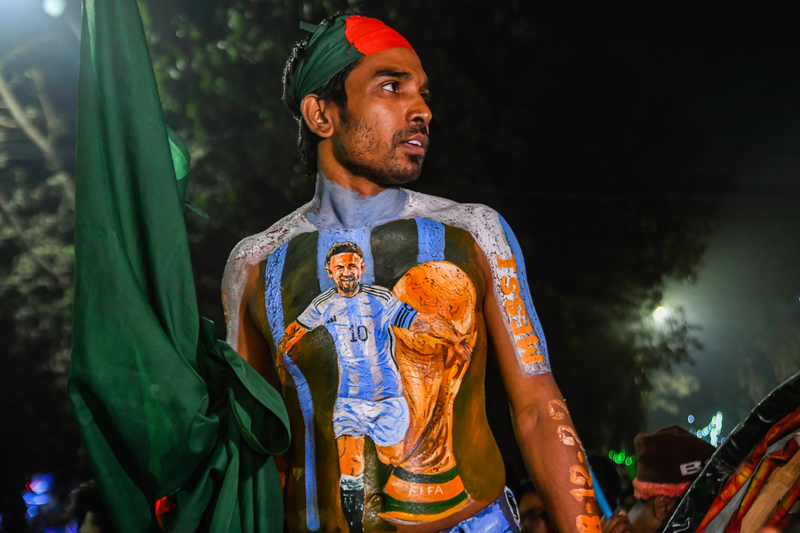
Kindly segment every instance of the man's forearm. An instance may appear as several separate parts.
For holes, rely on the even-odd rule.
[[[552,523],[560,533],[601,533],[599,508],[595,499],[586,456],[563,401],[559,399],[551,399],[544,405],[535,405],[514,413],[516,435],[531,477],[549,512]]]

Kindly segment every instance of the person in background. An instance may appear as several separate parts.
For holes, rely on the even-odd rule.
[[[634,533],[656,533],[664,527],[679,501],[688,490],[691,484],[715,450],[712,445],[676,425],[660,430],[651,435],[639,434],[634,440],[634,446],[637,459],[637,475],[633,482],[635,496],[638,500],[628,514]]]
[[[531,480],[526,478],[522,482],[517,496],[520,521],[520,533],[556,533],[554,528],[548,516],[541,498],[537,493],[535,488]]]
[[[70,493],[68,509],[66,514],[70,523],[74,520],[77,524],[78,533],[114,533],[114,529],[108,516],[94,480],[90,480],[78,486]]]

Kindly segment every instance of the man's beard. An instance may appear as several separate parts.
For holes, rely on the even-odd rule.
[[[382,148],[380,138],[374,127],[365,120],[353,119],[345,109],[340,115],[340,121],[351,140],[350,147],[344,145],[341,137],[334,139],[333,147],[334,155],[339,163],[355,176],[363,177],[376,184],[386,187],[401,185],[415,181],[420,176],[424,156],[409,154],[404,155],[410,160],[410,165],[404,165],[394,151],[403,141],[419,133],[427,135],[428,131],[426,126],[422,124],[410,126],[402,130],[395,132],[391,140],[390,151],[376,162],[362,162],[372,155],[379,153]]]
[[[359,284],[359,280],[354,276],[343,277],[345,276],[339,278],[338,287],[340,290],[346,294],[350,294],[356,292]]]

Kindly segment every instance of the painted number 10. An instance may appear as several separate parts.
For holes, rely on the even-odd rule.
[[[362,325],[357,326],[357,328],[354,326],[350,326],[351,338],[351,342],[362,341],[366,341],[368,338],[368,331],[366,327]]]

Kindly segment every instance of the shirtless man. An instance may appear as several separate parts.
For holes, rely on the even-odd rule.
[[[310,38],[299,43],[288,61],[284,80],[285,102],[299,120],[301,157],[318,178],[314,199],[264,232],[243,240],[232,252],[222,285],[229,344],[283,393],[292,424],[293,440],[286,457],[285,509],[289,531],[518,531],[514,507],[504,489],[504,465],[486,419],[483,383],[487,353],[496,358],[509,396],[517,438],[529,471],[559,532],[600,533],[600,521],[583,449],[550,371],[544,336],[534,310],[519,245],[507,223],[494,210],[478,204],[461,204],[400,188],[418,177],[428,146],[431,112],[427,105],[428,81],[417,54],[404,38],[375,19],[344,15],[325,20]],[[340,365],[342,355],[327,318],[303,323],[326,295],[339,295],[354,334],[344,342],[367,342],[369,330],[359,331],[359,317],[382,314],[381,304],[349,297],[356,279],[349,275],[335,283],[329,254],[336,243],[346,243],[361,286],[378,286],[386,302],[394,298],[430,320],[416,328],[397,316],[386,331],[393,361],[373,359],[354,375]],[[355,391],[391,388],[400,410],[391,428],[371,410],[348,409],[347,424],[392,433],[393,453],[384,453],[382,437],[363,429],[352,430],[360,444],[354,456],[364,461],[356,470],[340,459],[349,452],[341,448],[341,383]],[[363,490],[364,502],[355,519],[346,491]],[[399,372],[401,382],[389,387],[386,368]]]

